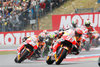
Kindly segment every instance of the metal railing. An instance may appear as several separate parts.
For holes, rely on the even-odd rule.
[[[79,9],[75,9],[75,13],[89,13],[94,12],[94,8],[83,8]]]

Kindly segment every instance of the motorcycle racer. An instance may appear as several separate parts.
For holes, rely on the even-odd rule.
[[[40,55],[38,51],[37,39],[36,35],[32,35],[34,36],[27,36],[22,39],[23,40],[22,44],[17,50],[18,53],[14,60],[16,63],[20,63],[26,59],[31,60],[36,59],[40,57]]]
[[[43,32],[41,32],[38,36],[38,40],[39,42],[43,42],[45,40],[48,33],[48,31],[47,30],[43,30]]]
[[[67,36],[67,35],[72,37],[73,38],[77,39],[76,40],[76,44],[74,46],[74,50],[73,51],[75,55],[78,55],[79,53],[78,49],[80,45],[80,43],[82,39],[81,37],[83,33],[81,29],[77,28],[76,28],[75,32],[74,29],[72,33],[71,31],[73,30],[70,31],[69,29],[65,34],[64,32],[62,36]],[[54,43],[53,50],[52,56],[53,55],[55,54],[57,49],[61,44],[63,42],[62,38],[60,38]],[[68,33],[68,31],[69,31],[69,32]]]
[[[89,19],[85,22],[85,26],[88,31],[87,32],[90,37],[90,42],[92,45],[92,41],[93,39],[98,37],[100,35],[98,33],[92,25]]]
[[[69,33],[69,29],[72,33],[71,29],[72,30],[73,29],[74,31],[75,28],[79,28],[78,24],[78,20],[76,19],[75,18],[72,22],[72,25],[71,26],[67,26],[69,27],[65,30],[62,28],[59,29],[59,32],[56,36],[55,34],[56,39],[57,37],[59,38],[65,33],[67,32],[63,32],[68,30]]]
[[[96,32],[95,28],[92,26],[90,20],[87,20],[85,23],[85,25],[88,30],[88,32],[92,31]]]
[[[20,52],[24,47],[27,40],[31,42],[28,43],[31,44],[34,48],[34,50],[37,50],[38,46],[37,43],[37,39],[36,35],[32,35],[34,36],[27,36],[22,39],[23,43],[23,45],[17,49],[19,54]]]
[[[77,19],[72,21],[72,26],[73,28],[77,28],[78,26],[78,20]]]
[[[41,57],[43,57],[43,55],[44,49],[46,45],[45,41],[47,36],[49,32],[47,30],[43,30],[43,32],[41,32],[38,36],[38,46],[41,53]]]
[[[72,20],[72,22],[70,26],[68,25],[66,30],[71,29],[79,28],[78,21],[79,20],[76,19]]]

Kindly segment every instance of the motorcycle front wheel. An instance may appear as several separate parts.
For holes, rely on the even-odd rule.
[[[51,56],[47,56],[46,63],[50,65],[51,64],[53,64],[55,60],[53,60],[52,61]]]
[[[55,60],[57,65],[59,65],[61,63],[68,53],[68,50],[67,50],[63,48],[62,48],[59,53],[59,50]]]
[[[29,51],[25,49],[21,54],[19,58],[18,57],[17,55],[14,60],[16,63],[20,63],[25,60],[27,56],[30,52]]]

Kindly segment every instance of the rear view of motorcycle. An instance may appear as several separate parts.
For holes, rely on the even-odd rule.
[[[18,53],[14,60],[16,63],[20,63],[25,60],[27,59],[32,60],[33,58],[37,58],[40,57],[38,53],[37,46],[37,44],[33,42],[30,38],[29,38],[25,40],[23,45],[17,49]]]

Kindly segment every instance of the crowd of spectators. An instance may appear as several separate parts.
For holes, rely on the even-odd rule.
[[[66,1],[68,0],[0,0],[0,31],[4,31],[2,32],[9,31],[17,31],[22,30],[30,24],[30,20],[36,19],[36,15],[37,16],[40,18],[44,15],[46,14],[55,8],[59,7],[60,5]],[[37,14],[38,11],[38,16]]]

